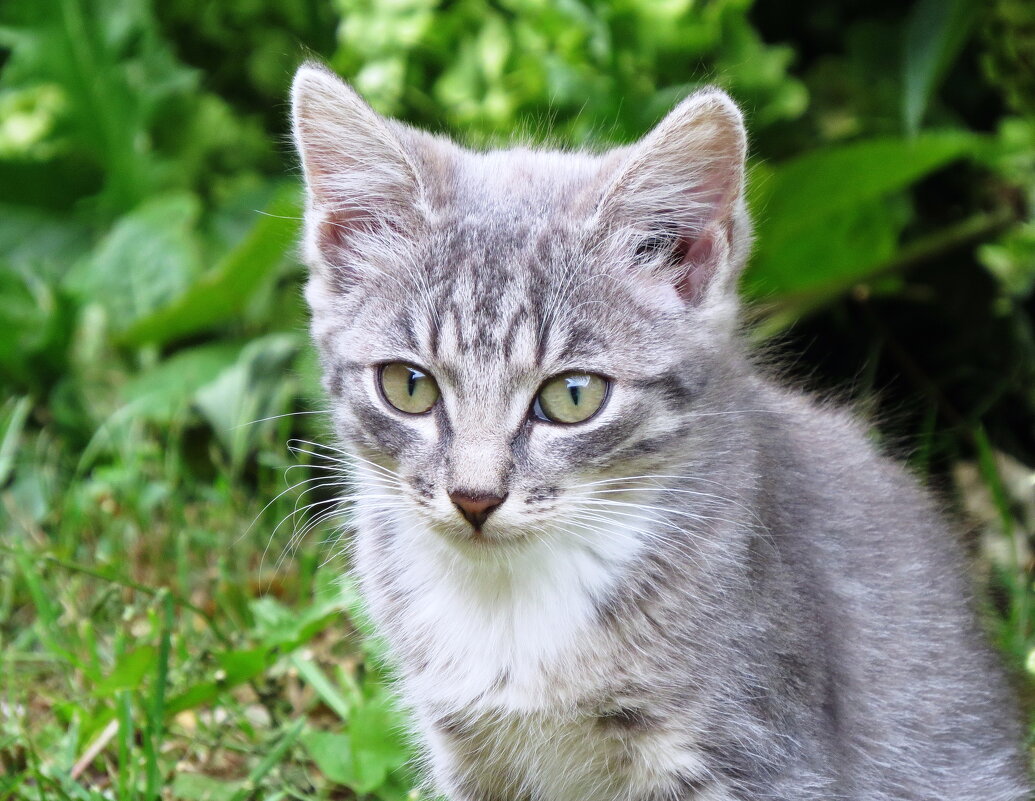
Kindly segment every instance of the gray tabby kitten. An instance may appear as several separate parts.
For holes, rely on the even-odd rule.
[[[337,430],[356,479],[354,565],[367,603],[397,662],[401,695],[414,714],[434,785],[456,801],[730,801],[734,799],[961,799],[1011,801],[1028,795],[1006,684],[974,621],[959,554],[934,504],[901,466],[878,454],[854,417],[775,383],[757,369],[738,334],[735,279],[748,254],[750,236],[743,198],[746,137],[740,112],[721,90],[704,90],[682,101],[642,142],[599,155],[523,149],[475,152],[379,116],[332,73],[308,64],[293,81],[293,123],[308,188],[304,253],[312,272],[306,291]]]

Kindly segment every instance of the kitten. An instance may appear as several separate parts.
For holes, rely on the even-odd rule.
[[[398,665],[400,692],[415,716],[434,786],[457,801],[730,801],[734,799],[1023,799],[1028,786],[1005,682],[974,621],[959,554],[935,506],[902,467],[877,453],[853,417],[777,385],[755,368],[737,331],[736,277],[748,254],[750,233],[743,197],[746,136],[739,110],[722,91],[707,89],[684,100],[640,143],[599,155],[517,149],[476,153],[377,115],[346,85],[319,66],[306,65],[294,78],[292,122],[309,190],[303,252],[312,272],[306,292],[337,431],[352,463],[356,488],[354,564],[368,606]]]

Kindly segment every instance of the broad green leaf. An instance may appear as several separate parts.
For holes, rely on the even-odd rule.
[[[298,187],[292,184],[282,188],[264,212],[258,215],[254,226],[246,238],[223,258],[213,270],[202,276],[181,294],[166,296],[174,299],[138,321],[120,336],[122,343],[137,345],[151,342],[165,343],[218,326],[234,319],[246,305],[254,292],[279,265],[295,244],[299,228],[299,212]]]
[[[44,277],[56,279],[62,277],[68,266],[80,257],[91,242],[90,229],[70,214],[23,203],[9,202],[0,199],[0,251],[5,261],[20,269],[32,268],[37,273],[43,268]],[[10,167],[0,161],[0,187],[8,180],[4,167]],[[17,186],[21,180],[33,180],[29,175],[9,176]]]
[[[64,0],[60,2],[16,3],[7,28],[0,29],[0,39],[12,49],[0,79],[0,86],[16,88],[34,87],[44,82],[61,91],[64,125],[55,125],[52,139],[60,139],[70,131],[72,146],[103,169],[107,207],[116,210],[131,210],[163,184],[161,166],[152,147],[151,126],[156,110],[175,96],[185,97],[196,88],[196,73],[176,63],[171,44],[162,37],[150,3],[143,0]]]
[[[351,738],[346,734],[316,731],[308,731],[301,736],[300,741],[310,757],[328,780],[355,790],[359,784],[365,787],[371,783],[370,790],[375,789],[385,778],[387,771],[375,776],[362,776],[354,763]]]
[[[302,344],[301,336],[292,334],[272,334],[249,343],[241,352],[238,360],[195,393],[195,404],[211,425],[229,453],[233,469],[237,469],[265,431],[276,425],[276,418],[287,411],[295,395],[295,384],[290,378],[290,366]]]
[[[113,331],[122,331],[167,304],[168,299],[184,293],[201,270],[201,254],[196,230],[201,205],[196,196],[184,192],[155,197],[120,219],[91,255],[75,266],[66,277],[66,286],[84,301],[97,302],[105,308]]]
[[[407,722],[399,710],[393,696],[383,685],[379,685],[375,694],[354,710],[348,726],[357,759],[373,770],[374,765],[383,766],[386,771],[394,770],[405,765],[412,753],[404,734]]]
[[[291,650],[307,642],[316,634],[336,619],[340,619],[344,604],[344,599],[332,597],[318,599],[312,604],[299,609],[290,609],[269,596],[253,600],[251,607],[252,613],[255,619],[255,629],[254,634],[267,648],[278,648],[282,650]]]
[[[132,413],[133,419],[144,419],[157,423],[169,424],[176,414],[192,403],[195,391],[211,382],[222,372],[235,363],[243,347],[240,343],[228,342],[218,342],[181,351],[150,369],[131,378],[122,388],[122,396]]]
[[[157,649],[153,646],[142,646],[142,647],[128,651],[121,656],[110,674],[93,688],[94,694],[100,696],[112,695],[123,690],[135,690],[139,688],[145,676],[154,670],[158,654]]]
[[[925,175],[974,151],[978,140],[968,133],[948,132],[907,139],[890,138],[869,140],[813,152],[771,168],[766,165],[753,172],[751,204],[756,221],[757,251],[743,279],[747,295],[768,300],[791,293],[837,291],[869,275],[893,252],[899,226],[894,208],[881,202],[906,188]]]
[[[976,0],[917,0],[910,14],[903,43],[903,79],[902,112],[905,129],[910,135],[917,132],[932,94],[961,50],[967,39],[979,7]]]
[[[749,280],[759,282],[749,287],[764,292],[764,297],[805,292],[836,291],[868,275],[895,252],[901,223],[893,208],[880,201],[871,200],[854,207],[823,216],[820,226],[776,243],[761,242]]]
[[[198,683],[191,686],[178,695],[171,698],[166,705],[167,716],[211,702],[223,695],[229,689],[256,677],[269,667],[276,657],[267,649],[252,649],[248,650],[223,652],[217,655],[217,661],[220,665],[219,672],[213,680]]]
[[[313,760],[328,779],[360,793],[373,792],[384,784],[392,772],[404,766],[412,754],[401,734],[401,722],[390,701],[385,693],[353,711],[348,734],[313,731],[302,734],[301,742]]]
[[[265,670],[270,660],[269,651],[263,648],[253,648],[255,649],[226,651],[217,654],[216,659],[222,671],[220,682],[231,685],[235,685],[251,678]]]

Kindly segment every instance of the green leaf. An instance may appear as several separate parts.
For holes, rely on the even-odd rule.
[[[313,660],[301,656],[297,654],[293,654],[290,659],[292,665],[297,669],[300,676],[317,694],[324,703],[344,721],[348,720],[351,714],[348,700],[337,686],[333,683]]]
[[[772,168],[763,165],[752,173],[751,205],[757,222],[756,233],[757,251],[743,278],[746,294],[757,299],[771,299],[794,293],[835,293],[871,274],[893,252],[901,222],[896,217],[896,208],[885,203],[886,197],[902,191],[924,175],[974,151],[978,139],[968,133],[952,132],[920,136],[911,140],[891,138],[869,140],[810,153]]]
[[[173,780],[171,789],[172,797],[178,801],[232,801],[245,784],[244,780],[232,781],[226,781],[213,778],[202,774],[178,772]]]
[[[167,304],[168,299],[184,293],[201,270],[201,253],[195,230],[200,212],[200,203],[195,195],[184,193],[175,193],[156,197],[120,219],[90,257],[77,264],[66,277],[66,286],[84,301],[98,302],[106,309],[112,330],[122,331]]]
[[[150,369],[131,378],[122,388],[122,396],[134,419],[144,419],[157,423],[169,424],[176,414],[191,403],[197,390],[214,380],[221,373],[236,362],[243,347],[240,343],[220,342],[181,351]]]
[[[284,650],[292,650],[308,641],[333,621],[340,618],[344,605],[344,599],[336,597],[323,598],[301,609],[290,609],[271,597],[263,597],[254,600],[251,605],[251,610],[255,620],[255,628],[254,633],[266,647]]]
[[[366,785],[366,778],[359,775],[354,764],[351,738],[345,734],[316,731],[307,731],[301,736],[300,741],[310,757],[329,781],[355,789],[358,783]],[[375,781],[370,789],[376,789],[379,782]],[[385,778],[382,774],[381,781]]]
[[[300,206],[297,185],[291,184],[281,188],[245,239],[226,255],[214,269],[197,280],[173,301],[155,309],[121,334],[120,341],[126,344],[165,343],[224,324],[240,313],[256,290],[279,265],[294,245],[298,235]]]
[[[387,772],[401,767],[409,760],[411,753],[408,743],[403,733],[406,729],[406,719],[400,712],[392,695],[384,686],[379,686],[377,692],[362,705],[353,711],[349,724],[349,732],[352,737],[357,758],[367,766],[382,765]]]
[[[215,656],[223,673],[220,679],[221,682],[233,685],[249,680],[266,669],[269,662],[269,655],[267,649],[261,648],[221,652]]]
[[[0,261],[0,330],[4,331],[0,339],[0,377],[15,381],[20,388],[39,393],[41,387],[67,373],[66,355],[75,320],[74,304],[43,277],[28,266],[17,268]]]
[[[159,651],[153,646],[142,646],[142,647],[128,651],[119,658],[111,673],[93,688],[94,695],[103,696],[113,695],[124,690],[135,690],[139,688],[143,680],[154,669]]]
[[[25,424],[32,407],[31,397],[26,396],[8,399],[0,409],[0,487],[4,487],[15,469],[15,457]]]
[[[213,680],[195,684],[169,700],[166,706],[167,717],[191,708],[214,701],[231,688],[254,678],[266,670],[275,658],[267,648],[222,652],[216,658],[220,666],[219,672]]]
[[[196,88],[196,73],[175,62],[171,44],[163,39],[150,2],[143,0],[64,0],[57,2],[4,4],[14,7],[0,38],[12,49],[0,82],[4,87],[35,87],[43,82],[59,89],[68,124],[54,126],[52,139],[62,139],[103,168],[107,206],[118,211],[133,208],[161,183],[161,171],[153,153],[150,127],[157,109],[175,96],[188,97]]]
[[[996,277],[1004,291],[1020,299],[1029,297],[1035,287],[1035,220],[1014,226],[995,242],[985,244],[978,249],[978,258],[987,269]]]
[[[411,757],[411,752],[401,734],[401,720],[388,694],[384,692],[352,712],[348,734],[312,731],[303,734],[301,741],[309,755],[328,779],[360,793],[372,792],[384,785],[390,773],[404,766]]]
[[[903,79],[902,112],[905,129],[910,135],[917,132],[932,94],[965,44],[978,11],[976,0],[917,0],[910,14],[903,44]]]
[[[901,223],[895,217],[894,211],[880,201],[871,201],[824,216],[822,226],[776,243],[760,243],[755,269],[764,270],[766,296],[830,290],[835,292],[867,275],[895,252]],[[760,273],[752,272],[751,279],[761,281]]]
[[[195,394],[195,404],[209,422],[229,453],[233,470],[239,468],[264,431],[276,422],[274,418],[286,412],[295,394],[294,383],[289,380],[289,368],[302,344],[301,337],[293,334],[272,334],[249,343],[241,352],[237,362],[221,372],[214,380],[200,388]]]

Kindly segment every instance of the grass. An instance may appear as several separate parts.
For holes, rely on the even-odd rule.
[[[226,452],[212,460],[225,466],[201,480],[191,459],[192,433],[186,421],[167,432],[140,426],[124,439],[115,459],[84,472],[70,469],[46,429],[25,439],[16,461],[20,478],[3,491],[4,536],[0,551],[0,799],[209,799],[216,801],[260,799],[417,798],[416,779],[405,765],[411,754],[402,722],[387,693],[374,640],[364,639],[353,588],[344,583],[340,543],[327,539],[327,526],[294,540],[317,516],[299,511],[309,504],[326,513],[336,508],[321,486],[332,465],[315,445],[297,446],[292,457],[281,439],[289,428],[301,427],[317,439],[316,417],[291,417],[263,431],[244,465],[233,468]],[[992,626],[1010,664],[1019,669],[1029,659],[1031,597],[1020,548],[1025,521],[997,455],[985,444],[966,493],[984,500],[986,557]],[[25,418],[18,407],[7,410],[9,426]]]
[[[189,440],[157,442],[142,431],[130,457],[58,485],[56,506],[40,515],[23,480],[3,492],[4,536],[0,551],[0,799],[190,799],[415,797],[414,780],[404,767],[410,753],[376,661],[349,621],[355,594],[340,582],[342,566],[337,546],[313,535],[287,553],[297,510],[307,502],[292,491],[279,496],[289,461],[286,450],[269,445],[248,475],[233,479],[225,472],[199,482],[172,453],[184,453]],[[42,487],[61,473],[60,465],[41,463],[34,478]],[[306,479],[311,472],[292,469],[289,475]],[[41,434],[35,446],[47,450]]]

